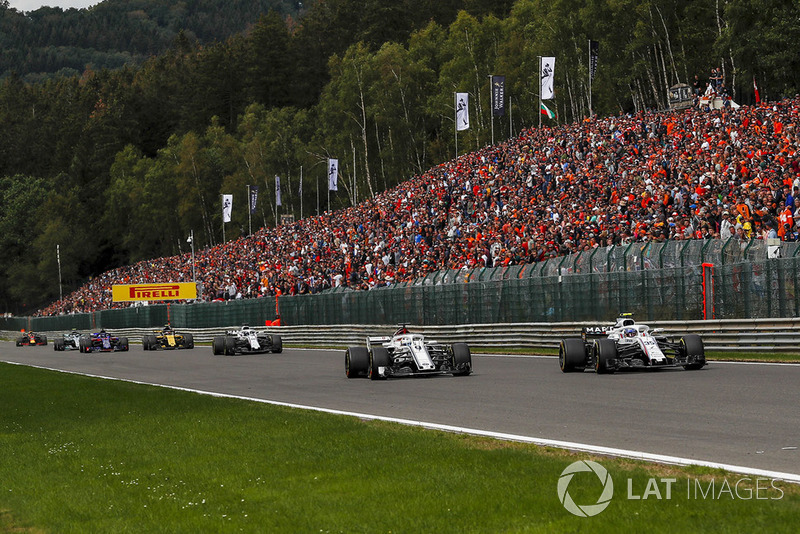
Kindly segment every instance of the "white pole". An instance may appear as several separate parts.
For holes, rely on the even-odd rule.
[[[63,300],[62,281],[61,267],[60,254],[60,245],[57,245],[57,262],[58,266],[59,286],[59,301]]]
[[[489,78],[490,84],[489,82],[490,106],[490,112],[491,134],[491,145],[494,146],[494,124],[493,120],[494,112],[494,90],[492,80],[493,82],[493,75],[489,74]]]
[[[189,240],[191,245],[192,263],[192,277],[194,283],[196,284],[196,272],[195,253],[193,233],[193,230],[191,230]]]
[[[458,154],[457,144],[458,140],[458,124],[457,105],[458,107],[457,98],[457,92],[454,92],[454,120],[455,142],[455,157],[457,160]]]
[[[591,120],[592,114],[592,58],[591,43],[591,39],[589,39],[589,55],[588,59],[589,73],[589,117]]]
[[[541,128],[542,94],[541,95],[542,89],[542,56],[538,56],[539,60],[539,72],[538,76],[539,82],[539,107],[537,111],[538,119],[538,127]]]
[[[251,206],[251,201],[252,203],[251,196],[250,185],[247,185],[247,194],[246,196],[248,204],[248,235],[252,235]]]
[[[303,199],[302,190],[303,172],[303,168],[301,165],[300,170],[300,205],[301,203],[300,209],[301,207],[300,215],[301,221],[303,218]]]

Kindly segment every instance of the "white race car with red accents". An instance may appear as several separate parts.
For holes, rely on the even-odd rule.
[[[609,373],[623,369],[644,368],[681,367],[687,370],[698,370],[706,365],[706,361],[702,339],[696,334],[669,337],[665,335],[661,329],[653,329],[643,324],[637,324],[629,314],[622,314],[613,326],[591,326],[582,328],[582,338],[568,338],[561,341],[559,348],[559,363],[563,373],[582,371],[587,368],[594,368],[598,374]]]
[[[363,376],[375,380],[393,377],[432,374],[451,374],[455,376],[468,376],[472,371],[471,351],[466,343],[445,344],[425,339],[423,335],[409,332],[404,325],[391,336],[383,336],[367,337],[366,346],[351,346],[345,352],[345,374],[349,379]]]

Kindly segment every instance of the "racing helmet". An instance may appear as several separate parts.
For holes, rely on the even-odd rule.
[[[636,337],[638,331],[634,328],[626,328],[624,331],[624,337]]]

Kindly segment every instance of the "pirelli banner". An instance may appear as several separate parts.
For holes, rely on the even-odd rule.
[[[155,301],[172,300],[197,299],[197,289],[195,283],[164,283],[162,284],[150,284],[112,285],[113,302],[140,301]]]

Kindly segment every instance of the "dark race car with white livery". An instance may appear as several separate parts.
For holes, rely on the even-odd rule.
[[[451,374],[455,376],[466,376],[472,372],[471,351],[466,343],[445,344],[425,339],[423,335],[410,333],[405,327],[401,327],[391,336],[367,337],[366,346],[351,346],[345,352],[345,372],[348,379],[365,376],[373,380],[404,376],[440,374]]]
[[[248,325],[243,325],[240,330],[235,330],[227,331],[225,335],[221,336],[215,336],[212,341],[212,350],[214,355],[259,354],[271,352],[276,353],[282,353],[282,341],[280,336],[275,334],[270,334],[251,329]]]
[[[624,314],[619,317],[614,325],[600,325],[583,327],[581,338],[567,338],[562,340],[559,346],[559,364],[563,372],[579,372],[585,369],[593,369],[599,374],[612,373],[618,370],[631,369],[649,369],[675,367],[682,367],[687,370],[701,370],[706,364],[703,341],[698,334],[686,334],[678,336],[667,336],[661,328],[652,329],[646,325],[636,323],[629,314]]]

